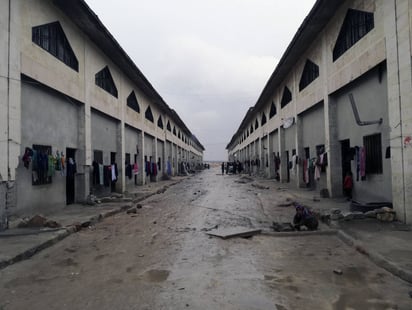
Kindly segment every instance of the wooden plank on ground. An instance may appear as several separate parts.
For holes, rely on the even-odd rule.
[[[218,237],[224,239],[232,238],[237,237],[250,237],[261,233],[261,229],[253,229],[242,227],[232,227],[230,228],[223,228],[207,232],[208,235]]]

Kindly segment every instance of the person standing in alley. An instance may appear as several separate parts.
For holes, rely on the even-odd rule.
[[[351,171],[348,171],[344,179],[343,187],[345,195],[346,196],[348,201],[349,201],[352,199],[352,195],[353,183],[352,175]]]
[[[223,163],[222,161],[221,167],[222,175],[224,175],[225,165],[224,161]]]

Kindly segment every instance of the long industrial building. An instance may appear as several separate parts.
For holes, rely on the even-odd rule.
[[[112,192],[125,193],[140,185],[158,181],[164,175],[177,175],[202,164],[204,148],[174,110],[170,108],[98,18],[83,0],[0,0],[0,230],[7,227],[7,221],[10,216],[45,211],[63,207],[69,204],[85,201],[89,194],[106,195]]]
[[[405,0],[358,0],[344,1],[318,0],[298,30],[261,93],[255,105],[248,110],[238,129],[227,146],[229,160],[242,162],[248,172],[290,183],[303,190],[315,190],[323,196],[338,197],[343,196],[343,181],[348,172],[353,175],[353,199],[361,203],[386,202],[392,203],[399,220],[412,224],[412,68],[411,64],[412,48],[412,2]]]

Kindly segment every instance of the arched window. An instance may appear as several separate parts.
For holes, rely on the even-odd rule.
[[[162,118],[160,115],[157,122],[157,126],[162,129],[164,128]]]
[[[132,91],[128,97],[127,100],[127,106],[129,107],[138,113],[140,113],[140,108],[134,91]]]
[[[153,123],[154,123],[154,119],[151,108],[150,107],[149,105],[145,112],[145,118]]]
[[[274,102],[272,102],[269,116],[270,119],[276,115],[277,113],[276,104],[275,106]]]
[[[374,17],[373,13],[356,10],[352,9],[348,9],[333,50],[333,61],[335,61],[349,49],[369,32],[374,28]]]
[[[265,113],[263,113],[261,123],[262,127],[265,123],[266,124],[267,121]]]
[[[171,132],[171,128],[170,121],[168,121],[167,124],[167,129],[170,133]]]
[[[306,60],[306,61],[302,74],[299,84],[299,89],[300,91],[307,87],[307,86],[319,76],[319,68],[316,64],[309,60]]]
[[[285,85],[281,103],[281,108],[285,107],[288,103],[292,101],[292,94],[290,90]]]
[[[106,67],[102,69],[102,70],[95,74],[95,84],[117,98],[118,96],[118,91],[115,84],[109,69],[107,65]]]

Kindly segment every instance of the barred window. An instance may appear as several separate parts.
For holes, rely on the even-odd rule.
[[[145,112],[145,118],[151,122],[154,123],[154,119],[151,108],[150,107],[149,105]]]
[[[285,86],[281,102],[281,108],[285,107],[288,103],[292,101],[292,94],[290,90]]]
[[[374,28],[374,17],[373,13],[350,9],[349,9],[345,17],[334,48],[333,51],[333,61],[337,60],[341,56],[357,42],[362,38],[369,32]]]
[[[162,129],[164,128],[163,121],[162,122],[162,118],[160,115],[157,122],[157,126]]]
[[[262,127],[265,123],[266,125],[267,119],[265,113],[263,113],[261,123]]]
[[[36,44],[57,58],[68,66],[74,70],[78,72],[79,68],[78,61],[59,22],[54,22],[52,23],[46,24],[38,26],[32,28],[32,42]]]
[[[116,87],[108,66],[104,68],[95,75],[95,84],[117,98],[118,96],[118,91]]]
[[[366,174],[383,174],[382,155],[382,151],[381,134],[375,134],[363,137],[363,142],[365,149],[366,156],[365,161],[365,170]]]
[[[269,116],[270,119],[276,115],[277,113],[276,104],[275,106],[274,102],[272,102]]]
[[[316,79],[319,75],[319,68],[316,64],[309,60],[306,60],[306,61],[302,74],[299,84],[299,91],[303,90],[305,88]]]
[[[127,100],[127,106],[129,107],[138,113],[140,113],[140,108],[134,91],[132,91],[128,97]]]

